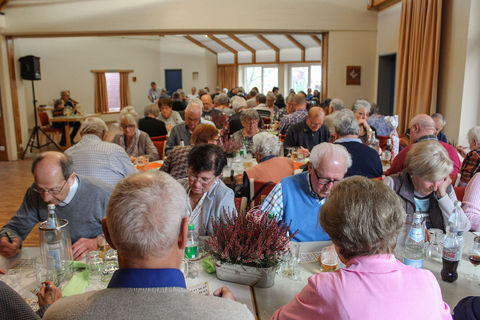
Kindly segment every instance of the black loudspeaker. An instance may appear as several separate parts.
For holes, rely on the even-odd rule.
[[[29,55],[30,56],[25,56],[20,58],[19,60],[21,65],[21,78],[27,80],[41,80],[40,65],[40,58],[35,56]]]

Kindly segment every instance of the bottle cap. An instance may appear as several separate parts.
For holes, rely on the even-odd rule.
[[[56,208],[55,204],[48,204],[47,206],[48,210],[55,210],[55,206]]]
[[[194,230],[195,229],[195,225],[193,224],[188,224],[188,230],[191,231],[189,230]]]

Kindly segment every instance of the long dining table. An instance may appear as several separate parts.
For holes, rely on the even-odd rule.
[[[214,274],[208,274],[197,264],[198,274],[195,278],[187,278],[187,287],[206,294],[213,294],[214,290],[222,286],[230,287],[237,296],[239,302],[245,303],[258,319],[270,319],[275,310],[288,303],[306,285],[309,277],[314,274],[322,271],[319,262],[310,260],[312,256],[317,256],[322,248],[330,245],[331,241],[321,241],[317,242],[300,242],[300,262],[297,268],[298,276],[296,280],[284,276],[280,273],[277,273],[274,285],[269,288],[262,288],[243,286],[222,281],[217,279]],[[480,295],[480,283],[467,279],[467,275],[475,272],[475,268],[468,260],[468,250],[473,241],[474,234],[469,232],[465,236],[465,246],[462,260],[458,268],[458,279],[452,283],[443,282],[440,274],[442,263],[425,258],[423,268],[431,271],[436,277],[441,289],[444,301],[453,309],[458,302],[464,297],[474,295]],[[25,247],[18,256],[8,259],[0,257],[0,267],[8,270],[20,260],[30,259],[39,255],[39,247]],[[22,279],[22,286],[15,288],[31,304],[35,296],[31,294],[31,288],[35,280],[28,272],[27,276]]]

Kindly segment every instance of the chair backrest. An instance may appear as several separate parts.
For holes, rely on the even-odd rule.
[[[158,140],[154,140],[152,139],[153,144],[154,144],[157,149],[159,155],[159,159],[162,160],[164,157],[164,152],[165,140],[160,141]]]
[[[50,124],[49,120],[48,113],[44,111],[38,113],[38,116],[42,127],[44,126],[48,126]]]
[[[254,207],[260,205],[261,205],[265,198],[271,191],[275,186],[277,184],[271,181],[266,182],[262,181],[254,181],[254,194],[252,195],[250,207]]]
[[[382,136],[378,135],[377,138],[379,141],[379,147],[383,150],[384,150],[387,144],[387,143],[389,136]]]
[[[164,136],[160,136],[150,137],[152,141],[166,141],[167,139],[167,135],[162,135]]]
[[[454,189],[456,196],[459,201],[463,201],[463,199],[465,191],[465,187],[454,187]]]

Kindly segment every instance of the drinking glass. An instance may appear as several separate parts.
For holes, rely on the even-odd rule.
[[[136,164],[138,170],[143,170],[148,165],[149,161],[148,157],[146,156],[139,156],[135,158]]]
[[[118,255],[117,250],[113,249],[111,249],[107,251],[105,255],[105,262],[110,261],[117,261],[118,263]]]
[[[100,258],[100,252],[95,250],[93,251],[89,251],[86,256],[86,262],[88,266],[89,261],[94,258]]]
[[[97,235],[97,247],[101,258],[104,259],[106,253],[110,248],[110,247],[106,241],[104,236],[103,235],[99,235],[98,237]]]
[[[15,269],[9,269],[3,279],[9,286],[17,290],[17,292],[20,287],[20,274],[19,270]]]
[[[478,270],[478,266],[480,263],[480,236],[478,236],[474,238],[473,244],[469,252],[469,260],[475,267],[475,271],[467,277],[471,280],[476,281],[478,282],[480,280],[480,276]]]
[[[293,280],[299,280],[299,276],[297,268],[300,258],[299,260],[300,252],[300,244],[295,242],[291,242],[289,246],[289,250],[286,255],[285,260],[282,266],[282,273],[284,276]]]
[[[431,237],[430,243],[427,248],[426,253],[428,258],[430,258],[430,259],[438,262],[442,262],[442,249],[443,251],[442,244],[444,239],[444,235],[443,230],[434,228],[429,229],[429,230]]]
[[[103,282],[109,282],[111,279],[115,271],[119,269],[118,262],[114,261],[108,261],[103,264],[101,280]]]
[[[103,265],[103,261],[99,256],[95,256],[95,257],[90,258],[87,263],[87,267],[89,272],[90,279],[93,280],[99,280],[102,274]]]
[[[323,272],[327,272],[334,271],[337,269],[338,263],[338,257],[334,247],[333,246],[329,246],[324,248],[321,250],[321,267]]]

